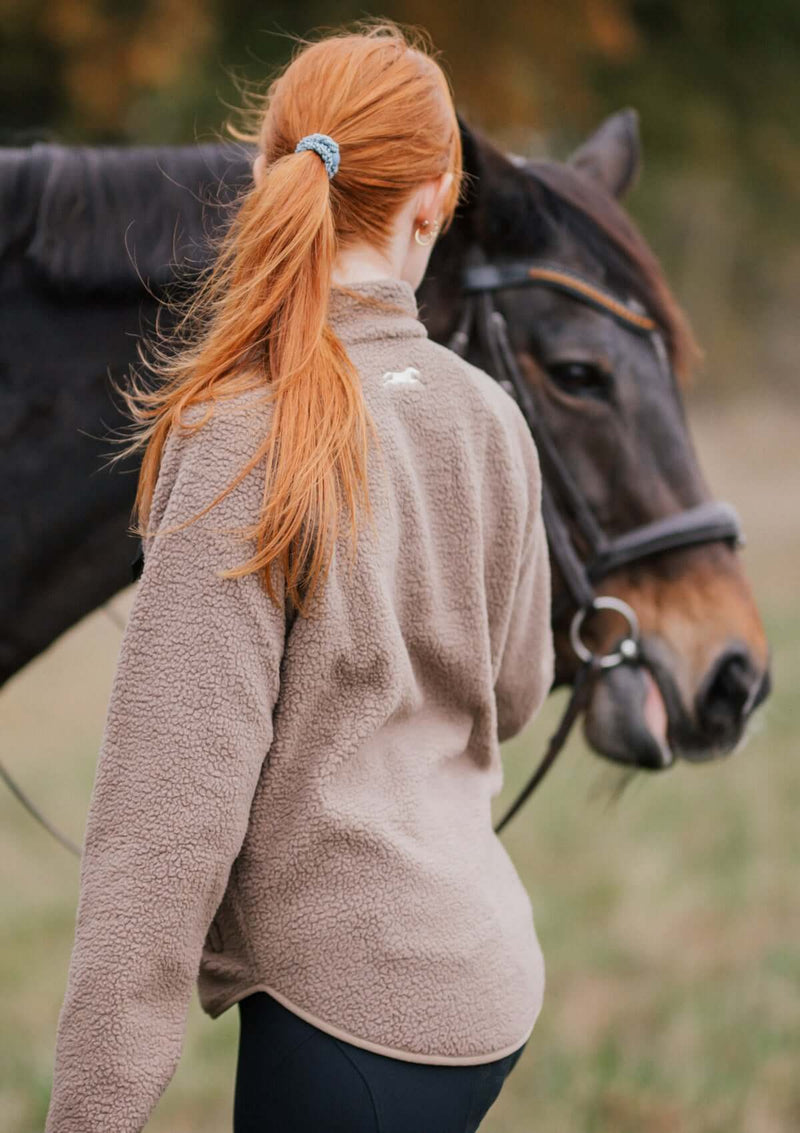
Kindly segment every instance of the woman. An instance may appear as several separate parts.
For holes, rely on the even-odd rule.
[[[193,984],[211,1018],[238,1002],[241,1026],[233,1115],[235,1133],[310,1131],[361,1133],[465,1133],[476,1129],[527,1042],[541,1005],[544,973],[528,895],[491,825],[490,802],[503,783],[499,744],[531,723],[553,677],[549,570],[537,453],[518,406],[491,378],[428,339],[414,300],[435,237],[454,216],[461,178],[459,131],[447,80],[424,44],[383,23],[306,44],[272,87],[260,113],[253,183],[221,241],[217,260],[188,305],[173,350],[155,348],[158,387],[126,394],[144,452],[136,504],[146,559],[117,663],[86,828],[73,950],[60,1018],[47,1133],[131,1133],[141,1130],[178,1064]]]

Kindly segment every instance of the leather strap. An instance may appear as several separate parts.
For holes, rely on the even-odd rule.
[[[499,833],[537,787],[553,764],[557,756],[562,749],[570,731],[579,713],[588,705],[593,685],[601,670],[599,657],[594,656],[589,660],[583,662],[577,672],[574,680],[570,699],[556,730],[551,737],[544,755],[522,791],[500,821],[494,828],[495,833]]]
[[[568,272],[557,266],[510,261],[499,264],[487,263],[470,265],[465,271],[463,278],[463,291],[465,295],[489,293],[503,288],[541,285],[570,295],[612,317],[627,328],[645,334],[650,334],[657,329],[657,324],[652,318],[633,308],[604,288],[574,272]]]

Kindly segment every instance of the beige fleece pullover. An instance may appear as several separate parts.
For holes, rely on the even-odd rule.
[[[45,1133],[139,1133],[178,1065],[194,983],[203,1009],[213,1018],[259,988],[314,1025],[359,1047],[413,1062],[455,1065],[483,1064],[517,1049],[531,1033],[543,999],[543,964],[527,892],[492,825],[490,802],[504,782],[499,743],[523,730],[537,714],[553,681],[549,566],[537,452],[519,407],[490,377],[427,338],[410,284],[386,279],[331,293],[330,320],[359,371],[366,401],[381,436],[382,463],[371,448],[370,491],[377,527],[364,526],[353,569],[345,523],[317,615],[293,619],[273,605],[257,575],[220,580],[213,571],[243,562],[251,549],[230,533],[258,517],[265,473],[263,462],[200,521],[146,541],[144,566],[118,657],[86,824],[73,948],[57,1032],[54,1079]],[[166,443],[153,503],[152,524],[168,527],[194,515],[235,477],[269,427],[272,408],[247,394],[236,397],[194,435],[172,433]],[[378,313],[360,295],[395,305]]]

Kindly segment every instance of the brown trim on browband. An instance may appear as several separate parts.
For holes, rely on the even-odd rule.
[[[646,331],[654,331],[657,326],[656,322],[648,316],[634,312],[624,304],[586,282],[570,274],[561,272],[554,269],[539,267],[532,267],[527,270],[528,278],[556,284],[567,290],[586,297],[593,303],[607,310],[618,318]]]

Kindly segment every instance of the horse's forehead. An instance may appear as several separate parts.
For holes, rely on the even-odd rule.
[[[550,353],[565,349],[576,349],[588,358],[594,357],[609,365],[627,356],[636,358],[637,367],[655,365],[655,356],[641,349],[643,340],[619,325],[613,318],[574,297],[546,287],[528,287],[507,294],[504,305],[520,339],[530,341]]]
[[[607,283],[607,270],[599,252],[594,250],[588,243],[563,225],[551,226],[549,244],[546,256],[553,259],[562,270],[571,271],[602,285]]]

